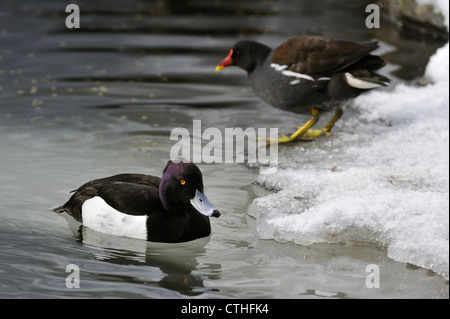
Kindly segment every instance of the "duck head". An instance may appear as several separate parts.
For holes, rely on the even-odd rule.
[[[200,213],[209,217],[219,217],[221,214],[219,210],[208,200],[204,193],[204,188],[201,171],[195,164],[187,162],[181,162],[177,163],[169,161],[163,173],[159,187],[159,196],[165,209],[170,212],[185,211],[191,206]]]

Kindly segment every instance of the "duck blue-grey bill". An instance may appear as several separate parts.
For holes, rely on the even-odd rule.
[[[197,190],[194,198],[190,200],[190,201],[192,205],[197,211],[206,216],[211,217],[219,217],[221,214],[219,210],[210,202],[204,194]]]

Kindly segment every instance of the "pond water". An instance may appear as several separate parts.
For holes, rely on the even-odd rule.
[[[174,144],[169,138],[172,128],[183,127],[192,130],[192,120],[201,119],[203,127],[277,127],[280,132],[288,132],[307,118],[277,110],[264,104],[254,96],[243,71],[231,68],[215,74],[214,69],[238,38],[253,38],[274,47],[293,35],[318,34],[358,41],[381,40],[380,52],[390,62],[383,72],[392,78],[394,83],[412,81],[422,75],[429,58],[442,44],[417,36],[406,36],[387,23],[378,31],[365,28],[365,5],[364,1],[187,1],[77,1],[81,11],[81,29],[65,28],[65,3],[60,1],[1,1],[0,9],[0,298],[192,298],[449,298],[448,281],[432,271],[392,260],[388,256],[386,247],[373,242],[355,241],[301,245],[261,238],[256,219],[248,214],[248,208],[256,198],[274,192],[257,182],[259,171],[240,164],[198,164],[204,175],[205,190],[211,202],[223,212],[221,218],[212,220],[212,233],[210,237],[180,244],[151,243],[96,233],[50,210],[68,200],[69,192],[88,180],[124,172],[143,173],[160,176]],[[380,288],[368,289],[366,267],[372,263],[380,267]],[[80,288],[66,288],[67,265],[78,265],[80,272]],[[330,142],[317,142],[308,161],[328,150]],[[287,151],[290,147],[280,147],[279,152]]]

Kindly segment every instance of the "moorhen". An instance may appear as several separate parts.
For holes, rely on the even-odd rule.
[[[283,135],[277,139],[277,143],[285,143],[300,139],[304,139],[319,136],[323,134],[329,135],[330,130],[343,114],[342,106],[343,102],[371,89],[389,85],[390,79],[374,72],[385,65],[383,59],[370,53],[379,47],[378,42],[358,43],[315,36],[298,36],[290,39],[274,50],[263,44],[249,40],[242,40],[236,43],[230,51],[228,56],[215,68],[217,72],[230,65],[238,66],[247,72],[249,80],[254,91],[263,101],[279,109],[301,114],[311,114],[313,117],[289,136]],[[328,124],[321,130],[314,130],[310,129],[318,122],[320,113],[334,111],[336,112]]]

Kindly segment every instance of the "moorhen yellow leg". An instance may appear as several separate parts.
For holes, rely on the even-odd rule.
[[[338,109],[335,113],[331,120],[324,127],[322,130],[315,130],[311,129],[307,131],[307,133],[302,137],[305,138],[314,138],[318,137],[322,135],[326,135],[329,136],[332,128],[337,121],[341,118],[343,114],[343,110],[342,109]]]
[[[307,121],[304,125],[298,128],[294,133],[289,136],[282,134],[280,138],[274,139],[270,138],[266,138],[267,144],[269,144],[274,141],[275,141],[279,144],[287,143],[300,139],[316,124],[319,119],[319,114],[317,109],[313,108],[311,111],[311,115],[312,115],[311,119]]]

